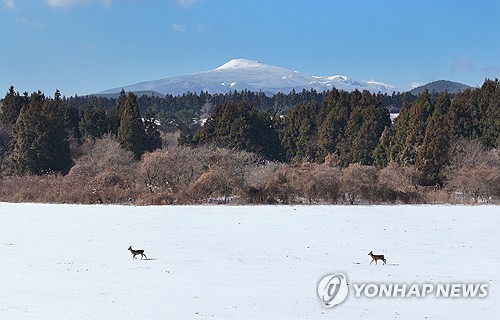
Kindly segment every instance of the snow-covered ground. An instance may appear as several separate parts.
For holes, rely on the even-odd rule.
[[[500,208],[496,206],[179,206],[157,207],[0,204],[0,319],[135,319],[424,319],[497,319],[498,313],[500,266]],[[344,303],[332,309],[323,308],[316,294],[317,283],[325,274],[344,272],[350,282],[399,283],[488,283],[489,296],[484,298],[357,298],[352,293]],[[386,256],[387,265],[369,265],[370,259],[367,255],[370,250]],[[149,260],[133,260],[127,247],[144,248]]]

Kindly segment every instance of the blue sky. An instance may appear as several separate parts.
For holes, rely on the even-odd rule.
[[[57,87],[65,95],[96,93],[114,87],[213,69],[234,58],[243,58],[287,68],[311,75],[345,75],[360,80],[373,80],[388,83],[405,89],[439,79],[447,79],[477,86],[487,78],[500,78],[500,0],[467,1],[429,0],[414,1],[398,0],[389,1],[379,0],[290,0],[286,1],[254,0],[0,0],[0,96],[13,84],[19,92],[41,90],[51,96]]]

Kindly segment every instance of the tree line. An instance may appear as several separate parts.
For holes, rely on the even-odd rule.
[[[216,107],[228,102],[243,102],[260,110],[270,110],[281,115],[285,114],[294,106],[314,101],[321,104],[327,92],[318,92],[314,89],[308,90],[303,89],[301,92],[293,90],[287,94],[281,93],[270,95],[263,92],[254,92],[246,90],[229,92],[224,94],[211,94],[207,92],[194,93],[190,92],[176,96],[168,94],[164,96],[152,95],[146,95],[138,96],[139,112],[144,115],[148,109],[152,110],[161,124],[161,131],[174,131],[191,124],[193,119],[207,118]],[[101,106],[106,111],[114,107],[118,98],[106,96],[74,96],[70,97],[63,97],[63,103],[81,111],[91,100],[92,104]],[[402,106],[403,93],[394,92],[390,95],[385,93],[380,95],[382,104],[391,112],[398,112]],[[411,94],[408,99],[416,99]]]
[[[70,104],[65,104],[58,89],[55,93],[53,98],[45,96],[41,91],[21,95],[11,87],[3,100],[0,115],[2,150],[0,159],[3,173],[19,175],[32,174],[39,175],[59,172],[63,174],[68,173],[73,164],[70,148],[70,141],[78,143],[84,140],[93,140],[102,138],[107,133],[114,135],[123,148],[130,151],[138,160],[144,152],[150,152],[161,147],[161,139],[154,116],[147,112],[144,118],[140,115],[137,96],[132,93],[125,94],[123,91],[113,107],[106,112],[101,105],[95,104],[95,100],[89,99],[83,108],[81,112]]]
[[[180,142],[193,146],[210,143],[223,147],[259,153],[270,160],[292,163],[314,162],[322,163],[327,159],[339,167],[346,167],[354,163],[382,168],[393,162],[403,167],[414,166],[417,184],[423,186],[442,186],[446,180],[445,169],[450,162],[449,155],[450,145],[459,139],[478,140],[487,148],[498,148],[500,141],[500,87],[497,79],[485,81],[482,87],[451,96],[447,93],[431,94],[426,90],[414,100],[410,94],[403,95],[403,104],[398,117],[392,123],[387,109],[382,102],[385,96],[364,91],[345,92],[334,89],[327,92],[321,104],[315,101],[299,104],[289,110],[284,117],[270,111],[261,111],[242,102],[237,103],[227,102],[218,108],[206,122],[203,128],[192,135],[185,134]]]
[[[3,178],[7,177],[24,176],[28,177],[61,174],[71,181],[76,177],[90,186],[105,185],[108,191],[123,188],[125,194],[139,194],[141,180],[149,193],[175,200],[183,199],[187,202],[210,198],[216,195],[228,196],[238,194],[259,203],[305,198],[353,203],[358,199],[381,201],[392,199],[399,201],[419,201],[424,198],[418,191],[420,187],[465,194],[476,199],[480,197],[500,197],[500,161],[497,147],[500,142],[500,83],[497,79],[485,81],[481,87],[456,94],[425,92],[416,97],[408,93],[400,95],[401,107],[399,115],[392,123],[387,106],[387,95],[356,91],[348,92],[333,89],[319,94],[309,90],[289,95],[300,99],[284,113],[250,101],[256,97],[266,101],[265,94],[245,92],[223,95],[219,104],[214,105],[210,94],[186,94],[176,101],[204,100],[201,110],[195,111],[202,101],[194,102],[194,109],[186,109],[190,104],[178,106],[176,116],[185,120],[176,123],[160,117],[157,104],[169,98],[138,96],[122,91],[117,99],[97,97],[62,97],[58,90],[52,99],[39,92],[19,94],[12,86],[2,101],[0,116],[0,162]],[[139,165],[141,174],[132,173],[130,160]],[[85,164],[98,161],[94,157],[109,159],[99,166]],[[112,150],[113,155],[107,155],[104,146]],[[207,117],[202,126],[197,119]],[[322,177],[333,180],[329,183],[322,181]],[[198,157],[197,152],[207,153]],[[390,180],[402,182],[397,185]],[[227,151],[212,151],[216,148]]]

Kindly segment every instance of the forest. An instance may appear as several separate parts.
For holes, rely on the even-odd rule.
[[[0,124],[0,201],[20,202],[173,204],[221,202],[246,203],[467,203],[498,202],[500,197],[500,85],[498,79],[486,80],[482,86],[453,95],[426,91],[415,97],[409,93],[375,94],[365,91],[344,92],[334,89],[319,93],[312,90],[272,96],[246,91],[225,94],[189,93],[179,96],[138,96],[122,91],[118,98],[96,97],[63,97],[57,90],[52,98],[41,92],[19,94],[12,86],[1,101]],[[391,122],[390,112],[399,112],[398,116]]]

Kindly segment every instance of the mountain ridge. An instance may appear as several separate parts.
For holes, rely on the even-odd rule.
[[[258,61],[245,59],[233,59],[214,69],[195,73],[156,80],[139,82],[135,84],[112,88],[93,95],[97,96],[114,97],[122,90],[143,94],[161,96],[169,94],[176,96],[191,92],[199,93],[203,91],[212,94],[225,94],[235,90],[239,92],[245,90],[256,92],[263,92],[267,95],[273,95],[279,92],[287,94],[293,90],[298,91],[313,89],[320,92],[334,88],[350,92],[356,90],[362,91],[367,90],[373,93],[383,93],[404,92],[408,91],[414,95],[418,95],[425,90],[439,92],[447,91],[452,94],[463,91],[471,87],[464,84],[447,80],[437,80],[411,90],[402,90],[392,85],[375,81],[360,81],[344,75],[322,76],[307,75],[286,68],[265,64]]]
[[[401,91],[391,85],[373,81],[359,81],[343,75],[325,76],[313,76],[304,74],[281,67],[264,64],[258,61],[243,59],[233,59],[214,69],[181,76],[178,76],[156,80],[140,82],[135,84],[109,89],[98,94],[110,94],[119,92],[123,89],[127,91],[151,91],[163,94],[181,95],[187,92],[198,92],[205,91],[212,94],[219,93],[224,94],[234,90],[240,91],[245,90],[257,92],[261,91],[267,94],[274,94],[281,92],[286,94],[293,90],[299,91],[313,89],[319,91],[326,91],[334,87],[340,90],[350,91],[357,90],[368,90],[372,92],[381,92],[390,94],[395,91]]]
[[[447,92],[451,94],[454,94],[462,92],[467,89],[471,89],[473,88],[465,84],[460,83],[447,80],[437,80],[415,88],[409,91],[414,95],[418,95],[427,90],[430,92]]]

